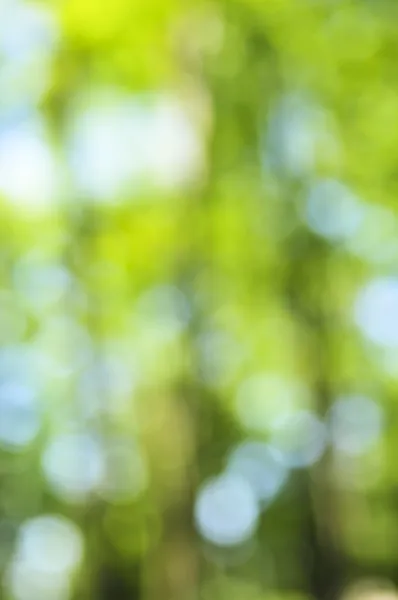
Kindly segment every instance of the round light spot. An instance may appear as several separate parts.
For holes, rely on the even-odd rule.
[[[70,573],[80,564],[83,554],[83,539],[80,531],[74,523],[61,516],[55,515],[46,515],[29,520],[22,526],[18,537],[16,553],[16,559],[28,565],[33,570],[47,574]]]
[[[259,500],[263,502],[267,502],[273,499],[278,493],[282,487],[286,479],[288,471],[282,461],[279,453],[263,442],[245,441],[232,451],[228,460],[227,470],[246,479],[251,486]]]
[[[310,229],[319,235],[333,241],[340,241],[347,240],[357,233],[364,217],[364,208],[359,201],[343,184],[338,181],[328,179],[319,181],[313,184],[308,195],[305,211],[305,215],[306,221]]]
[[[66,434],[55,438],[47,447],[42,458],[42,464],[45,475],[54,492],[70,501],[83,501],[101,483],[104,473],[104,462],[102,449],[94,439],[86,434]]]
[[[41,421],[36,399],[35,395],[32,389],[20,383],[11,382],[0,385],[0,445],[10,450],[17,450],[22,448],[34,440],[38,433],[41,425]]]
[[[393,277],[382,277],[371,280],[360,291],[357,297],[354,307],[354,317],[356,323],[366,337],[372,342],[382,347],[389,348],[394,348],[398,347],[398,321],[396,317],[398,313],[398,279]]]
[[[58,170],[51,147],[46,139],[42,125],[33,121],[22,124],[0,134],[0,192],[10,201],[27,210],[41,211],[52,207],[57,196]]]
[[[20,297],[23,304],[32,311],[42,313],[48,310],[60,300],[68,290],[70,283],[70,276],[67,270],[62,265],[38,264],[33,257],[28,256],[18,262],[14,270],[13,277],[16,289]]]
[[[259,506],[254,492],[246,480],[234,474],[227,474],[208,481],[200,491],[198,495],[195,507],[195,519],[198,530],[205,539],[218,546],[230,546],[242,543],[252,536],[256,528],[259,516]]]
[[[17,344],[6,346],[0,349],[0,378],[4,381],[23,381],[33,385],[36,380],[33,364],[34,362],[35,353],[32,346],[25,344]]]
[[[42,366],[45,370],[46,360],[45,355],[52,355],[63,371],[71,373],[78,371],[88,366],[92,360],[93,354],[92,340],[86,328],[76,320],[62,314],[57,314],[45,319],[41,318],[41,326],[36,335],[34,341],[36,351],[36,359],[35,368]],[[63,362],[64,367],[61,367]]]
[[[338,399],[331,408],[329,418],[332,442],[335,448],[344,453],[351,455],[358,455],[368,450],[381,434],[383,426],[383,414],[379,405],[369,398],[362,396],[346,396]]]
[[[54,11],[40,3],[25,2],[17,0],[3,0],[0,4],[0,54],[1,58],[0,85],[3,92],[0,98],[0,105],[13,111],[24,109],[37,103],[47,89],[52,77],[52,59],[59,37],[59,31]]]
[[[320,459],[325,449],[327,438],[325,426],[316,415],[309,411],[297,411],[286,417],[281,418],[275,425],[270,444],[279,454],[286,466],[293,468],[304,468],[312,465]]]
[[[314,110],[304,99],[295,94],[288,94],[282,98],[271,115],[269,131],[267,138],[265,161],[272,167],[286,172],[291,175],[296,176],[310,172],[314,163],[316,140],[318,135]]]
[[[55,14],[43,5],[35,5],[17,1],[9,2],[5,0],[0,10],[0,52],[5,56],[6,60],[21,63],[29,62],[33,56],[40,57],[51,53],[55,48],[59,35]]]
[[[139,189],[148,184],[164,189],[172,189],[188,181],[196,171],[201,160],[201,147],[195,131],[181,107],[174,99],[164,95],[149,97],[142,96],[119,97],[98,93],[97,98],[77,114],[71,128],[69,139],[69,152],[70,160],[77,184],[87,195],[95,200],[108,201],[120,198],[125,192]]]
[[[81,405],[82,412],[88,419],[101,415],[124,416],[132,409],[132,394],[138,378],[136,366],[131,364],[123,354],[109,354],[104,350],[101,357],[81,373],[76,393]],[[104,388],[112,397],[112,402],[104,401]]]

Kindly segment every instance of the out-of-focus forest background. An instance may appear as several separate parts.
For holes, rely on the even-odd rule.
[[[4,600],[275,600],[394,599],[398,573],[398,2],[383,0],[80,0],[38,2],[0,0],[0,570]]]

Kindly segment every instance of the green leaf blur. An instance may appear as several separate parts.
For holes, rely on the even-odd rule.
[[[4,600],[368,600],[397,599],[398,572],[397,437],[398,349],[398,4],[388,0],[170,0],[56,1],[0,0],[0,573]]]

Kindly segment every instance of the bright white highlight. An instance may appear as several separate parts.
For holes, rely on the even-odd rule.
[[[81,533],[74,523],[60,516],[46,515],[27,522],[22,526],[19,536],[17,547],[17,559],[29,563],[30,567],[38,571],[51,573],[70,572],[74,570],[82,560],[83,552],[83,542]]]
[[[364,217],[364,209],[359,200],[340,182],[330,179],[326,179],[317,182],[313,184],[309,192],[305,209],[305,215],[306,221],[310,229],[319,235],[324,237],[332,241],[341,241],[348,240],[357,233]]]
[[[54,205],[57,198],[57,166],[49,144],[46,139],[41,126],[34,121],[23,123],[4,131],[0,135],[0,192],[5,198],[23,209],[36,212],[46,210]]]
[[[6,576],[7,581],[15,600],[68,600],[70,593],[70,578],[79,566],[83,558],[83,539],[80,531],[74,523],[59,515],[45,515],[27,521],[20,529],[15,554]]]
[[[0,9],[0,51],[6,59],[20,64],[38,57],[46,56],[53,51],[59,38],[58,26],[54,14],[42,5],[26,3],[16,0],[4,0]]]
[[[2,91],[0,99],[0,108],[23,109],[37,105],[51,80],[51,61],[59,39],[59,30],[55,15],[48,7],[38,3],[24,2],[17,0],[2,0],[0,7],[0,57],[1,61],[0,80],[0,87]]]
[[[254,492],[246,480],[234,474],[228,474],[209,480],[200,491],[195,506],[195,519],[198,530],[205,539],[218,546],[231,546],[242,543],[252,536],[256,528],[259,516],[259,506]]]
[[[34,440],[40,430],[41,420],[34,391],[23,383],[9,382],[0,386],[0,445],[8,449],[13,450],[21,449]]]
[[[388,348],[398,348],[398,279],[393,277],[380,277],[372,280],[365,285],[360,291],[357,297],[354,307],[354,317],[356,323],[366,337],[372,342],[381,347]]]
[[[42,458],[42,464],[45,476],[54,492],[70,501],[83,501],[93,491],[97,488],[102,481],[105,468],[102,450],[98,442],[86,434],[66,434],[55,438],[47,447]]]
[[[78,187],[92,199],[102,201],[117,200],[124,195],[133,193],[145,186],[157,187],[166,190],[173,189],[189,181],[196,172],[201,162],[201,150],[199,141],[196,133],[179,103],[172,97],[159,95],[152,97],[133,97],[129,98],[117,97],[99,98],[77,114],[70,135],[69,154]]]

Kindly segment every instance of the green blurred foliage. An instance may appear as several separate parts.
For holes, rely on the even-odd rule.
[[[8,26],[0,27],[0,80],[13,91],[0,104],[1,281],[0,312],[0,409],[9,432],[0,431],[0,560],[4,599],[171,600],[336,598],[356,580],[372,576],[398,585],[396,488],[398,344],[377,340],[355,321],[355,301],[366,283],[385,276],[396,285],[398,258],[397,234],[398,6],[386,0],[115,0],[101,4],[90,0],[28,4],[35,10],[48,10],[55,20],[56,43],[37,52],[37,64],[23,56],[33,56],[35,27],[19,12],[11,23],[17,41],[7,42]],[[273,441],[266,419],[282,410],[285,387],[293,406],[326,423],[336,398],[350,394],[371,397],[383,418],[383,430],[362,453],[339,452],[329,439],[323,451],[301,469],[292,468],[280,492],[263,510],[251,539],[224,547],[205,537],[195,512],[204,484],[224,470],[230,450],[247,439],[263,443]],[[24,559],[24,525],[45,514],[63,515],[79,534],[85,555],[63,580],[50,560],[63,538],[34,540],[48,567]],[[41,185],[27,141],[3,137],[26,114],[44,125],[47,146],[56,164],[55,191],[43,208],[31,200],[29,186]],[[13,383],[35,391],[40,424],[30,437],[31,413],[7,408],[23,392],[7,387]],[[253,404],[242,386],[254,376],[275,376]],[[70,442],[54,458],[51,449],[61,435],[91,436],[74,455]],[[314,214],[308,200],[318,182],[331,182]],[[114,193],[104,191],[118,176],[118,160],[133,172]],[[124,111],[135,118],[129,145],[117,146],[129,122],[117,119]],[[50,68],[43,89],[31,98],[42,60]],[[73,127],[94,136],[76,149],[71,141]],[[384,306],[394,335],[398,301]],[[328,208],[328,189],[338,189],[343,201]],[[369,426],[360,417],[351,423],[354,438]],[[311,431],[302,431],[297,444],[311,442]],[[105,454],[103,465],[90,444],[94,441]],[[18,177],[28,182],[22,191],[13,192]],[[96,139],[96,118],[105,120]],[[43,157],[44,182],[51,168]],[[28,433],[18,433],[24,418]],[[11,427],[27,442],[17,442]],[[4,22],[13,2],[4,7]],[[246,403],[237,409],[239,393]],[[96,192],[103,180],[104,196]]]

